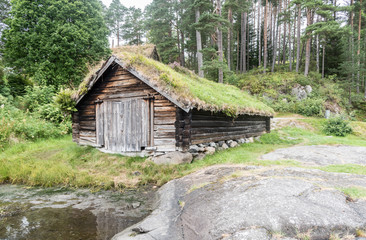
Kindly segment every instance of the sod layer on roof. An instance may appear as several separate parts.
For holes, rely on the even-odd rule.
[[[123,47],[118,51],[113,51],[115,55],[123,65],[133,69],[154,85],[161,91],[163,91],[182,104],[187,108],[194,108],[216,112],[220,111],[230,116],[234,117],[242,114],[268,116],[273,116],[274,112],[272,108],[269,107],[249,94],[241,90],[234,86],[225,84],[221,84],[199,77],[195,74],[187,69],[173,64],[169,66],[145,56],[140,50],[135,53],[137,51],[123,51]],[[88,86],[93,78],[90,74],[81,86],[86,86],[90,89]]]
[[[258,115],[267,116],[273,116],[274,110],[247,93],[234,86],[225,84],[221,84],[199,77],[192,72],[184,68],[174,65],[169,66],[162,63],[146,57],[140,54],[136,54],[122,51],[114,54],[118,59],[129,67],[135,70],[151,82],[158,86],[158,88],[167,93],[172,97],[186,106],[211,111],[221,111],[231,116],[242,114]]]

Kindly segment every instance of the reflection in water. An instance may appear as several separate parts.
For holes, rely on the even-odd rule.
[[[111,239],[115,234],[140,221],[149,213],[150,202],[146,205],[146,200],[152,195],[134,195],[134,200],[138,199],[145,203],[138,209],[134,209],[130,203],[131,194],[127,196],[128,200],[116,194],[104,193],[106,196],[100,194],[96,195],[83,193],[81,196],[74,192],[42,196],[38,195],[34,198],[32,194],[26,194],[20,199],[15,196],[13,200],[9,196],[16,193],[5,191],[3,187],[14,188],[7,186],[0,186],[0,240],[23,240],[34,239],[38,240],[59,239],[89,239],[102,240]]]

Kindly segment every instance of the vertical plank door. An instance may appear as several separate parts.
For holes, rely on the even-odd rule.
[[[107,101],[97,105],[97,141],[100,146],[104,145],[105,149],[111,152],[121,153],[122,152],[139,152],[144,147],[148,147],[149,123],[149,114],[148,103],[142,99],[128,99],[130,100],[118,101]]]

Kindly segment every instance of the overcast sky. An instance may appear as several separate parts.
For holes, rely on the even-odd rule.
[[[123,5],[127,7],[131,7],[134,6],[143,10],[144,10],[145,6],[151,3],[153,1],[151,0],[120,0],[120,1]],[[108,7],[112,1],[113,0],[102,0],[103,3]]]

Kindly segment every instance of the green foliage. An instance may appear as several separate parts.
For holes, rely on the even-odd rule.
[[[52,86],[39,86],[35,85],[37,86],[29,86],[25,88],[25,93],[23,96],[17,97],[17,101],[16,104],[19,108],[24,110],[28,110],[31,112],[36,112],[38,108],[42,105],[48,104],[53,102],[53,98],[55,95],[55,88]]]
[[[7,78],[7,86],[8,86],[10,90],[10,94],[15,97],[16,96],[20,96],[26,93],[26,89],[28,86],[32,86],[33,84],[29,79],[24,76],[17,74],[11,73],[13,74],[8,75]]]
[[[126,12],[125,21],[122,28],[122,32],[124,40],[126,40],[130,45],[134,44],[135,45],[140,45],[142,42],[142,38],[144,34],[144,31],[143,14],[140,8],[130,7]]]
[[[159,0],[155,0],[145,8],[145,26],[148,30],[147,35],[148,41],[156,45],[163,62],[168,63],[176,61],[179,57],[179,53],[176,39],[171,32],[173,32],[172,27],[170,23],[177,22],[177,16],[172,13],[176,12],[176,6],[173,1]]]
[[[88,62],[94,62],[99,60],[109,54],[107,37],[108,32],[101,14],[102,9],[98,0],[77,0],[73,1],[57,0],[45,0],[40,3],[39,1],[23,0],[13,0],[9,18],[6,21],[10,28],[5,29],[2,36],[4,43],[3,55],[6,64],[12,67],[31,77],[36,83],[59,86],[65,84],[71,85],[78,84],[83,77],[87,69]]]
[[[346,121],[341,117],[337,117],[327,120],[324,126],[323,130],[325,134],[332,135],[336,136],[343,137],[347,135],[352,133],[353,130],[348,121]]]
[[[247,74],[241,75],[233,83],[239,87],[259,96],[262,100],[278,112],[287,112],[298,113],[307,116],[322,116],[326,108],[330,109],[337,108],[335,111],[342,111],[342,108],[346,109],[349,104],[347,98],[345,95],[346,92],[343,85],[335,81],[337,76],[332,75],[327,78],[322,79],[320,74],[315,72],[310,72],[306,78],[303,74],[299,74],[292,72],[279,72],[263,74],[260,69],[254,69]],[[308,95],[306,99],[299,100],[294,96],[292,94],[292,89],[300,85],[301,86],[311,85],[313,91]]]
[[[113,0],[107,10],[106,15],[106,22],[109,29],[111,33],[115,36],[120,39],[116,40],[119,41],[121,38],[121,33],[123,24],[123,20],[125,13],[127,10],[127,8],[121,4],[120,0]]]
[[[0,150],[6,146],[12,143],[16,143],[20,141],[28,140],[33,141],[38,139],[47,138],[54,138],[69,132],[62,131],[58,126],[54,124],[29,113],[16,108],[6,101],[0,108]]]
[[[296,103],[295,108],[295,112],[306,116],[322,116],[324,112],[324,108],[323,106],[324,100],[322,99],[316,99],[308,98],[306,99],[305,99]]]
[[[55,102],[58,106],[61,111],[65,113],[70,114],[73,112],[77,111],[75,107],[76,105],[76,103],[74,99],[73,98],[74,91],[73,91],[70,89],[61,89],[59,93],[57,94],[55,98]]]

